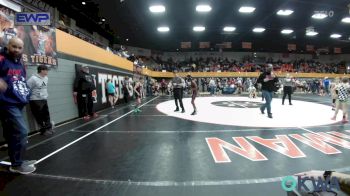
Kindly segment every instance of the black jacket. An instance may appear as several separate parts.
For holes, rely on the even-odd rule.
[[[262,73],[261,73],[257,81],[257,83],[263,84],[262,85],[261,89],[264,90],[271,92],[277,91],[278,89],[277,84],[278,86],[278,79],[276,75],[275,78],[266,82],[264,82],[264,79],[270,75],[271,74],[269,74],[265,72],[264,72]]]
[[[96,90],[96,89],[92,75],[89,74],[82,71],[80,71],[76,78],[75,78],[73,90],[74,92],[78,92],[79,94],[90,93],[94,90]]]

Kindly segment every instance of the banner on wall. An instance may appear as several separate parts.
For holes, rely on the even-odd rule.
[[[127,84],[130,96],[131,97],[133,97],[133,86],[132,88],[133,78],[132,73],[128,74],[122,73],[115,71],[107,70],[99,68],[89,66],[89,72],[92,76],[94,78],[94,82],[96,87],[97,95],[96,99],[94,103],[94,110],[100,110],[105,108],[109,106],[108,103],[108,99],[106,91],[106,85],[107,79],[111,79],[111,80],[115,85],[116,92],[115,93],[117,98],[118,96],[119,100],[123,100],[124,96],[122,89],[123,84]],[[75,64],[76,72],[76,77],[79,72],[80,72],[82,64]]]
[[[199,42],[199,48],[203,48],[202,49],[206,48],[210,48],[210,42]]]
[[[232,42],[223,42],[223,48],[232,48]]]
[[[334,48],[334,53],[337,54],[341,54],[342,52],[341,48],[337,47]]]
[[[10,39],[16,36],[23,40],[24,43],[23,58],[22,58],[25,64],[30,66],[44,64],[50,67],[56,68],[57,66],[56,38],[55,33],[55,29],[48,26],[38,26],[34,25],[30,26],[15,26],[14,23],[15,11],[1,5],[0,6],[0,48],[2,51],[4,47],[6,47]]]
[[[191,42],[181,42],[181,48],[188,49],[186,48],[191,48]]]
[[[296,49],[296,44],[288,44],[287,47],[289,51],[295,51]]]
[[[314,46],[312,45],[306,45],[306,51],[311,52],[315,51],[314,50]]]
[[[251,49],[252,47],[252,43],[250,42],[242,42],[242,48],[245,49]]]

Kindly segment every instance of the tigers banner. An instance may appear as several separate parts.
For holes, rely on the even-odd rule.
[[[56,42],[55,29],[47,26],[15,26],[14,23],[15,11],[1,5],[0,6],[0,49],[3,50],[7,46],[10,39],[14,37],[19,37],[24,43],[24,47],[23,54],[22,58],[25,64],[30,66],[44,64],[50,67],[57,68],[57,63]]]

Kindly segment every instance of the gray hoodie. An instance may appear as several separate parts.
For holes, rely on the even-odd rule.
[[[48,97],[47,87],[48,83],[48,76],[42,77],[38,74],[33,74],[27,82],[28,85],[31,90],[31,93],[30,100],[46,100]]]

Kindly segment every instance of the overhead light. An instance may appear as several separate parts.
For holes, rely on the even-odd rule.
[[[151,12],[156,13],[160,13],[165,12],[165,7],[162,5],[152,5],[154,6],[150,6],[149,9]]]
[[[316,13],[312,15],[312,18],[321,20],[322,19],[326,18],[328,16],[326,14],[322,13]]]
[[[86,2],[84,1],[83,0],[82,5],[86,5]]]
[[[306,32],[306,35],[309,36],[314,36],[318,35],[318,32],[313,31],[310,31]]]
[[[260,28],[255,28],[254,27],[253,32],[260,33],[265,31],[267,29],[263,28],[259,27]]]
[[[200,32],[205,30],[205,27],[201,26],[195,26],[194,28],[193,26],[193,31]]]
[[[129,41],[128,37],[127,39],[126,37],[126,41]]]
[[[199,12],[207,12],[211,11],[212,7],[211,9],[211,6],[207,5],[197,5],[196,7],[196,11]]]
[[[104,18],[102,18],[101,21],[104,22],[107,20]]]
[[[294,31],[291,29],[284,29],[280,32],[283,34],[290,34]]]
[[[236,30],[236,28],[232,26],[227,26],[223,28],[223,31],[228,32],[232,32]]]
[[[239,12],[244,13],[251,13],[255,11],[255,7],[254,7],[242,6],[244,7],[240,7]]]
[[[333,34],[329,36],[332,38],[339,38],[343,35],[337,34]]]
[[[288,10],[279,10],[277,13],[277,15],[287,16],[292,14],[294,11],[292,10],[286,9]]]
[[[159,27],[156,29],[160,32],[168,32],[170,30],[169,27],[163,26],[164,27]]]
[[[350,17],[346,17],[342,19],[342,22],[345,23],[350,23]]]

